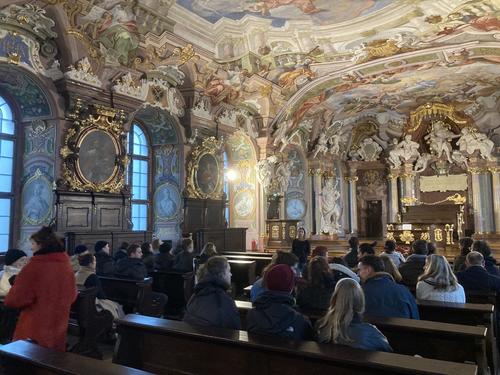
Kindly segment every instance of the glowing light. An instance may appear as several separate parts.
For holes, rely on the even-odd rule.
[[[233,169],[228,169],[226,172],[226,177],[228,181],[235,181],[238,177],[239,175],[237,171]]]

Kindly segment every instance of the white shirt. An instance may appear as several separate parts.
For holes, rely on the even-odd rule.
[[[395,264],[396,268],[399,268],[400,264],[405,262],[405,258],[404,257],[400,252],[396,251],[395,251],[391,253],[382,252],[381,256],[386,256],[390,258],[393,262]]]
[[[459,284],[456,285],[455,289],[450,288],[446,289],[437,289],[432,285],[424,281],[418,281],[416,288],[416,295],[417,299],[441,302],[466,303],[465,295],[463,287]],[[427,279],[430,281],[432,279]]]

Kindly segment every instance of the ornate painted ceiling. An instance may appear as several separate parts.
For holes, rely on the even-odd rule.
[[[310,151],[322,131],[342,134],[346,153],[354,141],[352,129],[361,123],[372,122],[377,129],[376,140],[384,149],[392,137],[400,136],[412,110],[428,102],[443,103],[470,117],[480,129],[500,145],[500,0],[263,0],[140,0],[37,0],[29,3],[39,5],[49,16],[64,14],[66,18],[57,20],[55,29],[65,45],[77,50],[67,62],[62,56],[61,68],[63,72],[84,54],[89,57],[91,66],[105,86],[110,85],[126,73],[139,85],[139,77],[145,77],[152,82],[162,78],[193,92],[193,106],[187,113],[192,116],[232,126],[238,123],[253,137],[270,135],[270,142],[281,148],[290,142],[299,144]],[[253,115],[260,121],[241,120]],[[5,16],[12,10],[0,10]]]

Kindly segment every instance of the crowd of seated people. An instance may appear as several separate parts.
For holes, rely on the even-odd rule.
[[[298,340],[315,340],[322,343],[335,343],[368,350],[393,351],[389,341],[375,326],[364,321],[363,316],[420,319],[416,300],[466,303],[466,292],[479,290],[500,292],[500,271],[486,242],[463,239],[460,243],[462,264],[455,273],[444,256],[429,253],[429,243],[422,240],[414,240],[409,257],[401,254],[393,241],[386,241],[383,252],[376,256],[375,243],[360,243],[356,238],[351,238],[349,251],[344,258],[329,259],[327,249],[319,246],[304,258],[306,244],[299,244],[303,251],[299,257],[292,251],[277,251],[251,288],[250,297],[252,308],[246,315],[246,329],[251,333],[276,336]],[[197,281],[194,292],[188,302],[182,319],[189,324],[235,329],[241,329],[240,315],[231,294],[231,270],[227,259],[219,255],[213,243],[207,243],[199,256],[193,250],[193,240],[184,238],[176,253],[169,241],[138,244],[123,243],[112,258],[107,241],[97,241],[94,255],[82,244],[74,250],[79,267],[74,267],[74,259],[67,256],[62,245],[48,228],[32,236],[34,260],[27,263],[26,253],[15,249],[9,250],[5,258],[6,267],[0,277],[0,293],[7,284],[5,305],[21,310],[20,322],[14,338],[36,337],[43,346],[62,350],[65,336],[48,331],[67,323],[65,319],[56,322],[52,316],[48,326],[39,327],[40,318],[53,312],[53,307],[44,302],[43,307],[37,305],[39,297],[49,302],[53,296],[51,283],[69,282],[80,288],[97,288],[97,308],[109,310],[116,319],[124,315],[121,306],[115,302],[107,300],[97,276],[111,276],[142,281],[153,270],[197,271]],[[57,291],[63,297],[54,304],[60,311],[56,316],[60,319],[62,313],[66,313],[76,296],[76,289],[62,285]],[[50,280],[35,286],[32,281],[41,271],[37,267],[43,266],[52,269]],[[306,314],[307,310],[321,316],[313,326]],[[38,315],[31,313],[34,308]]]

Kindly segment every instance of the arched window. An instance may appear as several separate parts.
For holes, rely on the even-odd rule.
[[[148,217],[149,197],[149,170],[150,152],[148,142],[146,135],[138,123],[133,123],[129,136],[128,146],[130,162],[128,177],[129,184],[131,188],[132,197],[131,216],[133,226],[133,230],[140,231],[148,230],[149,215]]]
[[[13,180],[15,153],[15,126],[12,111],[9,105],[4,98],[0,96],[0,251],[5,251],[9,248],[12,236],[12,224],[11,220],[12,216],[14,196],[13,185]]]

